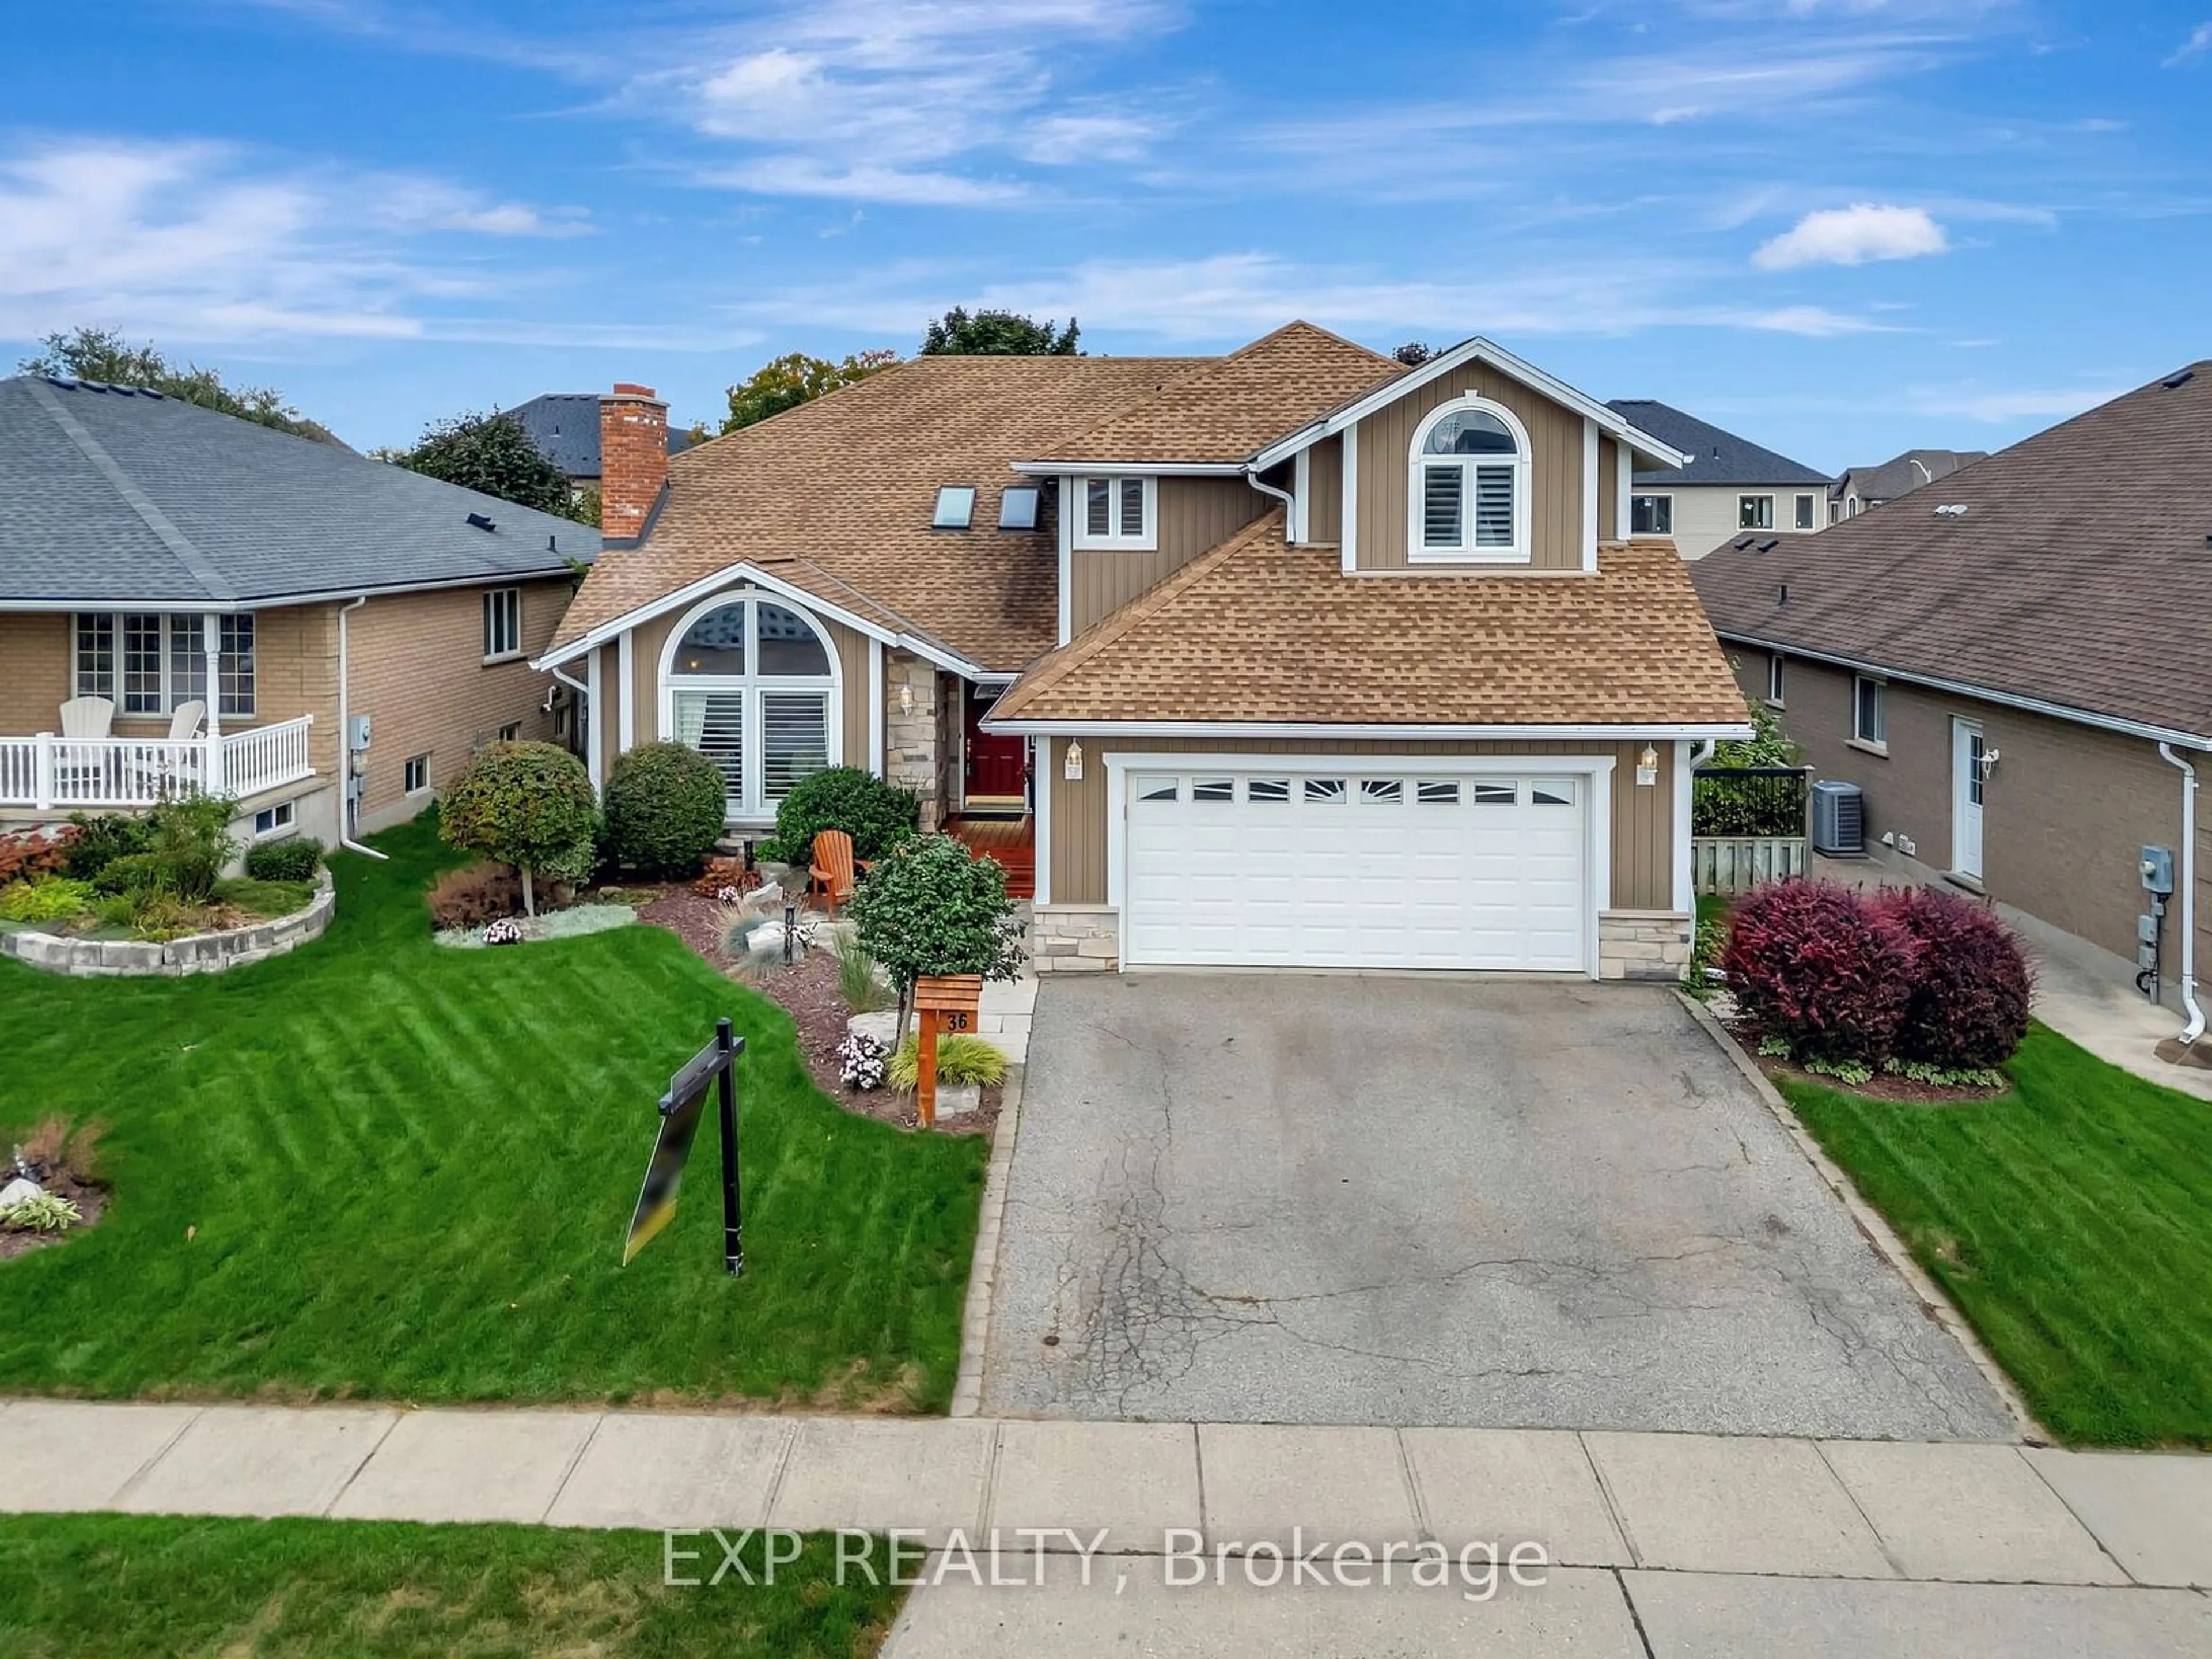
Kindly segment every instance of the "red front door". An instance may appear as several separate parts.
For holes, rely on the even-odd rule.
[[[965,695],[965,764],[963,793],[967,802],[988,801],[1026,802],[1026,740],[1020,737],[990,733],[981,730],[981,722],[998,694],[998,688],[982,689],[969,684]]]

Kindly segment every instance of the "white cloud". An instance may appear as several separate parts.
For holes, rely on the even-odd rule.
[[[776,155],[725,167],[707,167],[693,175],[696,183],[761,194],[922,206],[1000,207],[1023,201],[1032,192],[1020,182],[978,179],[956,173],[865,165],[842,167],[801,155]]]
[[[2198,25],[2176,51],[2164,61],[2162,67],[2171,68],[2179,66],[2195,58],[2212,53],[2212,20]]]
[[[1761,270],[1780,270],[1811,264],[1856,264],[1872,261],[1916,258],[1948,252],[1949,245],[1942,228],[1923,208],[1857,204],[1847,208],[1810,211],[1790,230],[1760,246],[1752,260]]]
[[[1879,323],[1870,319],[1843,314],[1816,306],[1799,306],[1743,314],[1741,320],[1744,325],[1765,331],[1789,333],[1808,337],[1831,337],[1854,334],[1905,331],[1895,325]]]
[[[82,323],[185,343],[290,337],[415,337],[425,333],[424,305],[487,292],[483,273],[437,264],[418,243],[441,232],[495,236],[566,234],[587,227],[574,215],[482,198],[442,181],[261,162],[235,147],[217,143],[81,137],[51,139],[0,155],[0,338],[25,339]]]

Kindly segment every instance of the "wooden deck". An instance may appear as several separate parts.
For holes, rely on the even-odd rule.
[[[981,819],[956,817],[946,823],[946,830],[976,855],[988,855],[1006,870],[1008,895],[1019,900],[1035,897],[1034,820],[1026,817],[1018,819]]]

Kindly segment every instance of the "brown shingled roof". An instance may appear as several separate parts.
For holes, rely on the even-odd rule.
[[[1118,462],[1235,463],[1404,372],[1404,366],[1309,323],[1296,320],[1223,358],[1171,380],[1155,394],[1027,459]]]
[[[2212,737],[2212,616],[2199,592],[2212,542],[2212,360],[2137,390],[1814,537],[1781,538],[1770,553],[1727,544],[1695,565],[1692,580],[1722,634],[2047,702],[2104,717]]]
[[[1049,512],[1032,532],[996,529],[1002,489],[1025,482],[1009,472],[1011,463],[1142,398],[1211,358],[923,356],[725,437],[703,443],[670,460],[670,490],[642,544],[604,551],[573,601],[557,634],[556,647],[742,560],[870,620],[934,640],[987,669],[1017,670],[1054,643],[1057,534]],[[933,531],[934,495],[941,484],[975,484],[978,492],[969,531]]]
[[[1670,542],[1602,544],[1597,575],[1509,573],[1345,575],[1335,547],[1287,547],[1279,512],[1259,520],[1039,662],[997,704],[993,719],[1024,721],[1164,720],[1422,725],[1742,724],[1746,706]]]

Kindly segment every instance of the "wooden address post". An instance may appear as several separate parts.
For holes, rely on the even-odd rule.
[[[915,988],[915,1005],[921,1021],[917,1048],[917,1112],[920,1127],[934,1127],[939,1040],[941,1034],[972,1032],[975,1029],[982,981],[980,975],[918,976]]]

